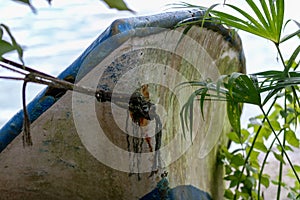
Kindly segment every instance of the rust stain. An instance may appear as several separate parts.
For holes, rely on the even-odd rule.
[[[139,88],[137,89],[142,95],[146,101],[150,101],[149,85],[148,84],[144,84]],[[148,145],[149,151],[152,152],[153,152],[153,148],[151,144],[151,137],[149,137],[147,132],[143,132],[145,139]],[[137,122],[140,127],[145,127],[149,124],[149,120],[145,118],[142,117],[138,119],[138,122]],[[133,121],[133,114],[130,110],[130,116]]]
[[[150,153],[151,152],[153,152],[153,149],[151,143],[151,137],[146,136],[146,138],[145,139],[148,145]]]

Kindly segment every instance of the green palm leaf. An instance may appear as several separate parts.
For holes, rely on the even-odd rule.
[[[12,34],[9,28],[9,27],[4,24],[0,24],[1,34],[0,33],[1,37],[0,40],[2,44],[1,46],[0,44],[0,60],[3,55],[4,54],[11,51],[16,50],[18,54],[20,62],[21,60],[22,64],[24,64],[23,57],[23,50],[21,46],[16,42],[16,40]],[[3,31],[2,28],[5,30],[9,37],[11,41],[11,43],[8,42],[4,40],[2,40]]]
[[[243,17],[239,17],[226,13],[214,9],[220,4],[215,4],[209,8],[207,8],[186,3],[178,4],[182,7],[197,8],[206,10],[210,15],[205,15],[203,20],[214,20],[229,27],[233,27],[267,39],[272,41],[277,44],[279,44],[282,30],[284,11],[284,0],[277,0],[276,3],[272,0],[269,0],[268,3],[264,0],[260,0],[261,10],[253,0],[246,0],[246,2],[252,11],[253,11],[254,15],[252,16],[245,11],[231,4],[223,4],[240,14]]]

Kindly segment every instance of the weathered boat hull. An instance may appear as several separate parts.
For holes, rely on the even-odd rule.
[[[221,199],[223,195],[222,166],[217,160],[219,146],[226,142],[224,135],[230,128],[225,111],[227,106],[219,102],[205,102],[203,118],[197,101],[193,110],[193,125],[190,136],[190,131],[183,133],[180,117],[181,109],[195,88],[190,85],[180,90],[178,84],[188,81],[198,80],[217,79],[220,74],[226,74],[236,71],[244,71],[244,58],[240,40],[237,36],[231,37],[228,31],[220,26],[210,24],[203,28],[195,26],[185,32],[185,27],[173,29],[174,25],[187,18],[201,16],[201,12],[191,11],[183,11],[155,16],[117,20],[65,71],[59,77],[66,80],[74,81],[79,85],[95,89],[99,88],[110,91],[114,94],[123,93],[132,94],[137,90],[147,89],[141,92],[155,104],[159,119],[152,120],[142,119],[137,123],[126,107],[108,102],[98,102],[95,97],[73,92],[65,92],[48,88],[43,92],[29,105],[30,117],[32,121],[32,147],[22,148],[22,136],[16,136],[21,132],[22,120],[22,113],[17,114],[0,132],[0,137],[2,152],[0,156],[0,186],[1,198],[22,199],[180,199]]]

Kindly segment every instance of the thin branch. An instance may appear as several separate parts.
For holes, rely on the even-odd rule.
[[[107,98],[101,100],[110,101],[111,99],[112,94],[113,93],[102,90],[97,90],[77,85],[67,81],[60,79],[39,71],[26,66],[20,64],[13,61],[2,58],[0,61],[7,64],[22,70],[29,72],[29,74],[23,74],[26,75],[27,82],[32,82],[46,85],[57,88],[74,91],[92,96],[99,94],[97,95],[103,97]],[[127,102],[124,103],[128,103],[127,100],[130,98],[130,95],[122,93],[114,93],[113,103],[118,102],[116,101],[124,102],[124,98]]]
[[[262,162],[262,165],[260,169],[258,181],[258,195],[260,195],[261,187],[261,181],[265,165],[267,164],[267,159],[270,153],[275,142],[276,140],[277,142],[276,138],[274,138],[269,148],[266,153],[264,158]],[[283,129],[276,135],[278,136],[282,133]]]
[[[280,162],[279,167],[278,184],[279,182],[277,190],[277,199],[280,200],[281,191],[281,187],[283,168],[283,162]],[[285,90],[284,107],[284,112],[287,113],[287,91]],[[286,135],[286,129],[284,129],[283,142],[282,146],[283,145],[282,149],[285,149]],[[284,118],[284,123],[287,124],[287,115],[285,115]],[[284,153],[282,150],[281,153],[282,158],[284,158]]]
[[[22,91],[22,101],[24,117],[24,122],[23,139],[23,146],[28,145],[28,146],[32,146],[32,140],[30,134],[30,121],[26,105],[26,92],[27,80],[25,79],[23,84]]]
[[[266,120],[272,131],[273,132],[276,139],[278,143],[281,147],[282,151],[286,157],[289,164],[291,168],[292,169],[295,176],[298,182],[300,183],[300,179],[294,167],[294,166],[285,150],[283,145],[277,135],[268,117],[266,117]],[[261,110],[265,116],[267,116],[262,107],[261,106]]]
[[[0,62],[2,62],[15,67],[20,69],[26,71],[33,73],[35,73],[43,75],[47,77],[49,77],[56,78],[52,76],[47,74],[31,68],[15,62],[4,58],[2,57],[0,60]]]
[[[2,64],[0,64],[1,67],[11,71],[14,72],[24,75],[25,75],[27,74],[16,69],[12,68],[8,66],[6,66]]]
[[[239,177],[238,178],[238,182],[236,186],[235,191],[238,191],[241,181],[241,179],[245,169],[246,169],[246,165],[248,162],[250,158],[250,156],[254,148],[254,145],[262,128],[263,128],[263,124],[267,118],[266,116],[268,116],[272,109],[278,98],[278,96],[276,96],[273,101],[268,110],[262,121],[262,123],[259,127],[255,135],[246,158],[243,166]],[[234,196],[234,200],[238,199],[237,198],[237,193],[235,193]],[[260,199],[260,195],[258,193],[258,200]]]
[[[18,77],[14,77],[4,76],[0,76],[0,79],[5,79],[12,80],[16,80],[21,81],[19,80],[24,81],[24,78]]]

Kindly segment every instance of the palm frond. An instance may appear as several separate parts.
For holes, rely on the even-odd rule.
[[[300,72],[289,72],[287,76],[283,71],[270,70],[258,73],[247,75],[235,72],[230,75],[222,75],[216,82],[206,81],[192,81],[179,84],[183,89],[186,86],[196,87],[195,91],[191,95],[181,111],[182,128],[185,135],[185,130],[189,130],[191,138],[192,136],[192,126],[194,102],[196,100],[200,101],[201,116],[204,117],[204,107],[205,101],[227,101],[227,112],[230,122],[236,133],[239,133],[240,125],[239,126],[240,110],[240,104],[245,103],[256,105],[261,107],[270,99],[280,91],[288,87],[300,85]],[[261,97],[262,93],[267,93],[268,93],[266,97],[262,101]]]
[[[242,30],[274,42],[274,43],[279,44],[282,30],[284,13],[284,0],[277,0],[276,3],[274,1],[260,0],[260,9],[257,5],[253,0],[245,0],[250,9],[254,13],[252,17],[249,13],[244,10],[238,7],[231,4],[223,4],[242,16],[240,17],[217,10],[215,9],[219,4],[215,4],[208,8],[202,6],[198,6],[182,2],[182,3],[176,5],[182,8],[198,8],[202,10],[206,10],[202,24],[202,26],[205,20],[213,20],[227,26]]]

